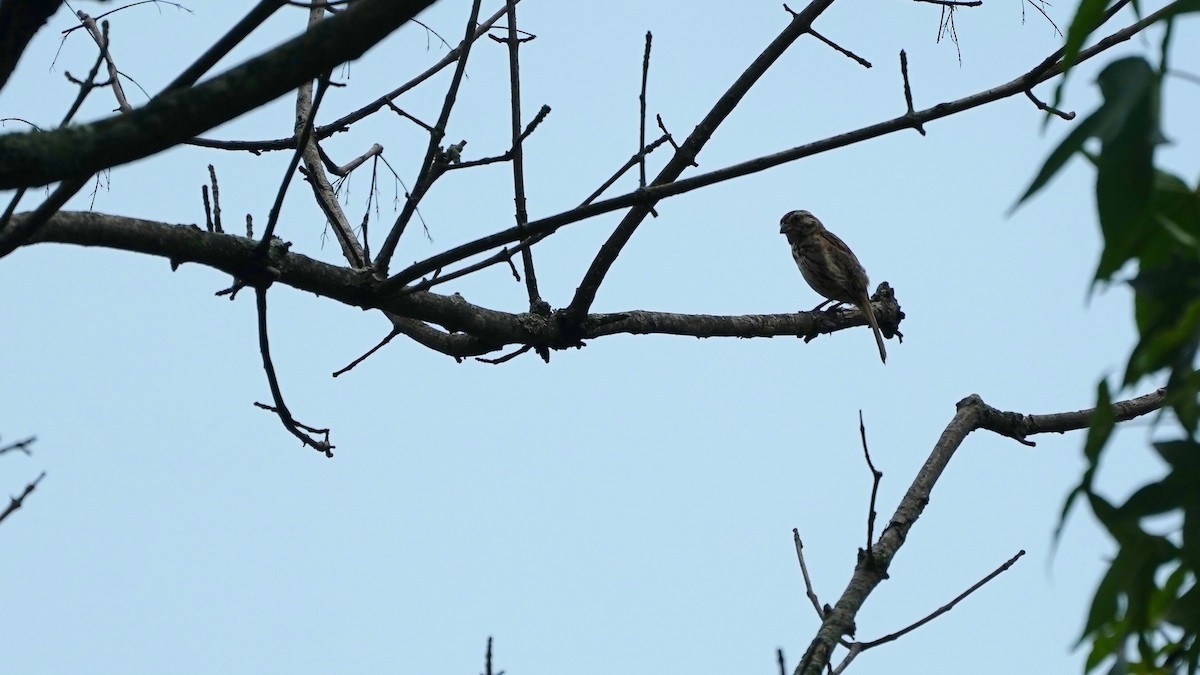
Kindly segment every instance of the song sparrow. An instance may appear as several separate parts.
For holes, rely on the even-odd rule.
[[[780,232],[786,236],[791,248],[792,255],[804,279],[817,292],[832,302],[853,304],[861,311],[874,333],[881,359],[886,364],[886,352],[882,335],[869,299],[867,274],[856,256],[840,238],[828,231],[816,217],[806,210],[796,210],[785,214],[781,219]],[[816,309],[820,308],[828,302],[819,304]]]

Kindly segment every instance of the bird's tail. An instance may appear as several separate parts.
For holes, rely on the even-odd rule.
[[[860,308],[873,331],[874,335],[882,362],[886,364],[886,360],[887,356],[883,337],[868,297],[863,300]]]

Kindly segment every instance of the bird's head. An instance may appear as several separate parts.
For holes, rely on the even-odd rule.
[[[789,240],[796,239],[801,240],[824,228],[821,222],[807,210],[795,210],[789,212],[782,217],[780,223],[780,233],[787,235]]]

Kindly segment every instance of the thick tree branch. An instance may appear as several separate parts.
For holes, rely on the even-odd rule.
[[[0,5],[0,91],[4,87],[28,44],[35,34],[56,11],[63,2],[60,0],[1,0]]]
[[[324,169],[322,154],[309,127],[306,142],[301,155],[304,163],[304,174],[312,190],[314,199],[324,214],[342,250],[344,256],[352,268],[359,269],[366,267],[367,263],[363,245],[357,240],[349,221],[335,195]],[[312,80],[303,83],[297,90],[295,132],[297,138],[305,138],[306,125],[315,126]],[[308,30],[313,29],[322,19],[324,8],[312,8],[309,15]]]
[[[155,154],[264,104],[298,87],[301,83],[361,55],[434,1],[430,0],[360,0],[341,13],[320,23],[308,32],[213,79],[193,87],[167,92],[128,114],[107,118],[90,124],[43,133],[19,133],[0,136],[0,190],[42,185],[74,176],[85,175]]]
[[[286,0],[261,0],[245,16],[210,47],[163,90],[168,91],[190,87],[247,37],[281,7],[286,4]]]
[[[1094,410],[1047,415],[1026,415],[1021,413],[1000,411],[984,403],[978,395],[970,395],[957,404],[957,412],[936,443],[930,455],[900,502],[894,514],[867,556],[862,556],[843,594],[825,617],[816,637],[811,643],[795,671],[795,675],[819,675],[826,667],[840,639],[853,633],[855,617],[872,591],[887,577],[887,570],[929,501],[932,490],[955,453],[970,433],[978,429],[992,430],[1003,435],[1021,439],[1035,433],[1059,433],[1087,428]],[[1161,389],[1151,394],[1112,405],[1117,420],[1125,421],[1161,408],[1166,399],[1166,391]]]
[[[190,261],[228,273],[237,279],[255,280],[269,269],[272,282],[321,295],[353,307],[385,310],[401,332],[438,351],[457,357],[479,355],[513,344],[562,349],[580,346],[582,340],[622,333],[650,333],[705,337],[756,337],[795,336],[809,338],[867,324],[858,310],[738,316],[695,315],[640,311],[590,315],[578,330],[554,316],[499,311],[475,305],[456,294],[447,296],[429,292],[383,293],[370,273],[324,263],[287,250],[288,246],[277,241],[262,259],[255,254],[256,241],[235,235],[212,233],[193,225],[175,225],[88,212],[58,212],[36,233],[33,243],[52,242],[112,248],[168,258],[173,267]],[[882,326],[896,326],[904,316],[890,293],[878,292],[873,307]],[[13,217],[16,224],[30,215],[22,213]],[[448,333],[435,329],[425,323],[438,324]],[[412,321],[397,323],[398,317]]]

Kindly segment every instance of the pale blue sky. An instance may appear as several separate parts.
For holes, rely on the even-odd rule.
[[[1004,215],[1069,124],[1043,117],[1021,96],[930,124],[927,138],[909,131],[667,200],[637,233],[598,294],[595,311],[636,309],[723,314],[798,311],[819,301],[797,273],[776,223],[788,209],[809,208],[854,248],[875,282],[890,281],[907,317],[883,367],[865,328],[803,341],[617,336],[554,355],[548,366],[531,354],[501,366],[456,362],[400,339],[345,377],[329,377],[387,333],[385,319],[279,286],[269,293],[272,348],[288,404],[301,421],[333,428],[334,460],[302,447],[253,402],[270,399],[256,345],[253,296],[213,298],[230,280],[209,269],[120,252],[50,245],[22,249],[0,262],[0,431],[8,441],[36,433],[35,457],[3,456],[3,488],[14,494],[43,469],[49,474],[24,507],[0,527],[5,582],[0,583],[0,671],[18,673],[479,673],[487,636],[496,637],[496,666],[515,674],[774,673],[777,646],[793,665],[819,625],[805,597],[790,534],[798,526],[822,603],[837,600],[863,543],[869,479],[858,442],[857,410],[864,411],[874,462],[885,473],[878,503],[881,528],[962,397],[975,392],[996,407],[1040,414],[1090,407],[1098,377],[1119,373],[1135,338],[1128,293],[1122,286],[1088,297],[1099,246],[1089,167],[1078,161],[1010,219]],[[1082,433],[1036,438],[1036,449],[980,432],[955,457],[884,583],[858,617],[858,638],[871,640],[925,616],[1023,548],[1029,555],[948,615],[855,661],[852,673],[1078,673],[1084,653],[1070,651],[1111,545],[1086,516],[1073,519],[1053,560],[1049,546],[1059,507],[1081,471]],[[580,202],[636,149],[637,95],[644,31],[654,31],[649,104],[681,139],[789,18],[776,3],[611,3],[587,16],[576,3],[521,2],[521,27],[539,36],[522,50],[526,111],[554,110],[525,146],[530,217],[550,215]],[[939,9],[931,4],[842,2],[817,21],[817,30],[876,64],[867,71],[812,39],[799,41],[752,91],[698,158],[704,172],[903,113],[897,52],[906,49],[918,109],[998,85],[1031,68],[1061,43],[1040,15],[1012,0],[958,13],[962,65],[950,43],[935,43]],[[183,148],[112,171],[95,210],[175,223],[203,223],[199,189],[215,163],[228,230],[250,212],[263,224],[287,158]],[[113,52],[123,71],[154,93],[237,19],[244,3],[189,2],[190,13],[145,5],[113,16]],[[395,257],[402,264],[512,224],[511,171],[503,164],[445,176],[420,208],[435,241],[410,232]],[[61,12],[31,46],[0,98],[0,113],[52,127],[76,92],[62,74],[87,72],[95,46],[79,31],[58,45],[73,16]],[[468,141],[467,159],[507,149],[507,66],[503,47],[478,43],[447,136]],[[445,48],[412,25],[336,74],[350,86],[329,93],[320,121],[357,107],[441,58]],[[570,226],[534,251],[544,297],[563,306],[619,213]],[[378,141],[410,186],[425,142],[419,129],[382,113],[325,146],[342,163]],[[1177,79],[1167,92],[1165,164],[1194,180],[1200,91]],[[340,258],[303,183],[293,184],[279,232],[297,251],[332,262]],[[1118,433],[1101,482],[1117,494],[1157,473],[1143,420]],[[511,312],[525,308],[525,289],[501,266],[442,289]],[[278,138],[291,133],[290,97],[213,132],[219,138]],[[1085,115],[1098,101],[1093,75],[1105,61],[1158,44],[1134,39],[1076,72],[1065,105]],[[291,8],[258,31],[220,70],[297,33],[305,13]],[[443,0],[420,19],[456,42],[470,2]],[[435,118],[450,71],[397,102],[423,119]],[[1193,20],[1178,27],[1174,65],[1196,73],[1200,59]],[[346,206],[352,220],[362,217],[368,171],[352,180]],[[106,91],[90,98],[82,119],[98,119],[115,107]],[[392,183],[384,179],[383,224],[392,221]],[[1075,3],[1048,8],[1064,29]],[[611,194],[636,187],[631,174]],[[87,209],[86,192],[68,208]],[[94,14],[111,4],[79,4]]]

